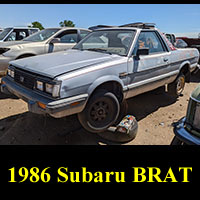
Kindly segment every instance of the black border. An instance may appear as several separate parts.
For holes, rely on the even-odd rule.
[[[200,149],[196,146],[125,146],[25,146],[7,146],[2,145],[0,148],[1,157],[0,164],[0,179],[2,195],[4,190],[8,188],[10,192],[8,196],[10,197],[12,192],[15,197],[19,195],[23,196],[26,190],[29,189],[34,192],[39,191],[47,192],[50,186],[55,190],[60,190],[59,194],[63,193],[69,195],[70,188],[74,187],[79,190],[80,188],[87,189],[92,193],[92,188],[97,187],[100,191],[93,197],[96,198],[102,192],[106,192],[101,190],[107,188],[109,192],[114,190],[109,187],[114,185],[115,190],[113,191],[118,194],[121,189],[125,189],[127,193],[137,194],[138,190],[141,194],[150,189],[152,194],[153,193],[158,196],[161,188],[167,192],[160,198],[166,197],[169,191],[171,195],[173,191],[177,191],[178,195],[183,194],[188,194],[192,195],[190,188],[195,192],[193,188],[198,183],[200,166],[199,161]],[[114,183],[108,184],[75,184],[61,185],[54,182],[47,184],[40,183],[36,184],[29,183],[17,184],[8,182],[9,177],[9,173],[8,169],[14,167],[18,168],[23,166],[28,167],[36,166],[40,168],[51,167],[54,172],[59,166],[67,166],[74,170],[79,169],[84,166],[93,171],[102,171],[102,172],[111,170],[126,171],[127,177],[131,177],[131,167],[135,166],[146,167],[160,167],[163,171],[171,167],[175,169],[182,166],[189,166],[193,167],[192,178],[190,183],[151,183],[133,184],[130,180],[125,183],[127,184],[118,184]],[[28,3],[24,1],[6,0],[2,0],[1,3],[8,4],[15,4]],[[58,1],[55,3],[73,3],[71,4],[81,3],[80,1],[74,0],[72,1]],[[33,4],[40,3],[45,4],[51,2],[43,1],[29,1],[28,4]],[[177,190],[177,186],[181,186],[181,190]],[[131,186],[131,189],[127,189],[127,185]],[[30,193],[27,198],[31,197],[32,193]],[[14,194],[14,190],[19,192],[15,193]],[[100,3],[108,3],[104,1]],[[193,1],[192,3],[197,3]]]

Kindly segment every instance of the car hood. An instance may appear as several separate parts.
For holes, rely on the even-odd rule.
[[[118,59],[120,59],[123,57],[116,55],[111,55],[103,53],[87,51],[83,51],[70,49],[70,50],[54,53],[48,54],[32,57],[11,61],[10,64],[20,68],[24,70],[29,71],[34,73],[52,78],[54,78],[60,75],[67,73],[73,72],[80,69],[87,67],[91,67],[94,65],[99,64]]]

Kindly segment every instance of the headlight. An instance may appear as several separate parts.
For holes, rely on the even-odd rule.
[[[36,88],[41,91],[45,90],[44,89],[43,84],[44,83],[40,81],[36,81]]]
[[[14,69],[9,69],[8,68],[7,73],[10,77],[14,78],[14,77],[15,74]]]
[[[56,84],[55,86],[54,84],[52,95],[54,97],[58,97],[60,92],[60,84]]]
[[[52,95],[53,89],[53,85],[47,83],[45,84],[46,88],[46,92],[51,93]]]
[[[57,97],[59,96],[60,88],[60,84],[58,83],[54,83],[50,84],[52,83],[47,83],[37,80],[36,83],[36,89],[40,90],[41,91],[45,92],[52,95],[52,97]]]
[[[60,84],[52,84],[46,83],[45,86],[46,92],[52,94],[53,97],[58,97],[59,95],[60,88]]]

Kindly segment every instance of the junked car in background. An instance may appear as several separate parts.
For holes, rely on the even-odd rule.
[[[8,27],[10,28],[5,28],[0,34],[0,42],[12,41],[16,41],[21,40],[25,38],[34,33],[38,32],[40,30],[37,28],[21,27]]]
[[[7,76],[2,78],[1,91],[5,93],[12,93],[26,101],[28,104],[29,111],[39,114],[48,114],[56,118],[65,117],[74,114],[78,114],[78,118],[83,127],[88,131],[97,133],[102,132],[115,123],[118,119],[121,108],[125,100],[145,92],[153,90],[162,86],[168,85],[168,91],[173,95],[178,96],[182,93],[186,81],[190,82],[190,74],[195,68],[199,59],[199,52],[195,49],[176,49],[156,27],[154,24],[140,23],[134,23],[116,27],[102,28],[94,30],[70,50],[43,55],[12,61],[8,69]]]
[[[172,34],[166,33],[165,35],[168,40],[172,43],[174,47],[179,48],[197,48],[200,53],[200,38],[192,38],[182,37],[178,37],[176,38],[174,34]],[[196,68],[196,70],[197,72],[200,68],[199,64]],[[200,64],[200,58],[198,63]]]
[[[174,45],[175,47],[180,48],[187,48],[188,46],[188,45],[184,40],[180,39],[176,39],[176,41]]]
[[[182,37],[178,37],[175,39],[181,39],[186,43],[188,47],[195,48],[197,48],[199,51],[200,53],[200,37],[196,38]]]
[[[173,45],[177,48],[195,48],[197,47],[192,47],[188,46],[188,44],[182,39],[176,39],[175,45]],[[198,64],[195,71],[194,72],[194,73],[198,72],[198,71],[200,68],[200,60],[199,58]],[[200,52],[200,49],[197,48],[199,52]]]
[[[176,42],[176,38],[174,34],[166,33],[165,35],[168,40],[169,40],[174,46]]]
[[[5,75],[7,68],[9,64],[9,61],[37,55],[54,52],[65,50],[71,48],[78,42],[82,39],[89,33],[91,32],[90,30],[78,28],[71,28],[67,27],[65,28],[48,28],[34,34],[20,41],[17,41],[0,43],[0,74],[1,76]]]
[[[191,95],[188,106],[186,117],[183,118],[178,122],[174,124],[174,130],[175,136],[172,141],[171,144],[174,145],[181,145],[185,144],[196,145],[200,145],[200,84],[193,92]]]

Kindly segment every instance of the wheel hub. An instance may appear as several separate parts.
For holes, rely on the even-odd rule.
[[[92,120],[97,121],[101,121],[105,120],[108,115],[109,111],[109,109],[108,105],[104,102],[97,102],[92,108],[90,113]]]
[[[105,112],[104,108],[100,108],[98,109],[96,114],[99,116],[103,116],[105,113]]]
[[[178,82],[177,85],[177,90],[178,92],[182,92],[183,88],[185,83],[184,78],[180,77]]]

